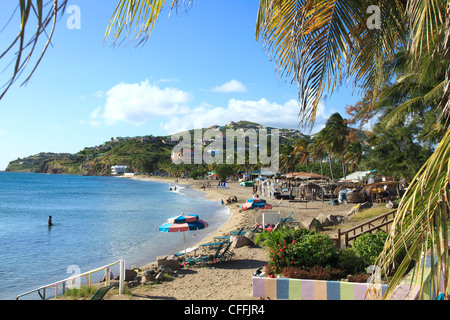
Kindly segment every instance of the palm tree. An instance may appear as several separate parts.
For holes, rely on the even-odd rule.
[[[293,147],[287,144],[284,144],[280,146],[280,151],[279,149],[280,154],[279,159],[280,157],[280,168],[285,168],[286,173],[288,173],[288,169],[292,167],[294,158],[291,155],[292,150],[293,152]]]
[[[322,129],[318,134],[316,138],[315,137],[315,142],[319,145],[322,150],[323,153],[325,153],[325,150],[328,155],[328,160],[331,180],[334,180],[334,175],[332,167],[332,157],[333,153],[331,149],[331,145],[328,142],[326,138],[326,134],[325,129]]]
[[[323,175],[323,167],[322,163],[325,156],[325,150],[326,152],[325,144],[323,140],[321,140],[319,136],[317,136],[310,145],[311,146],[310,150],[310,154],[313,161],[319,161],[321,173],[322,177]]]
[[[346,148],[344,153],[345,159],[345,164],[347,164],[348,168],[353,171],[356,171],[361,161],[363,153],[363,149],[361,143],[358,141],[357,141],[349,143]]]
[[[289,77],[298,84],[301,122],[312,126],[316,117],[317,107],[325,95],[332,92],[345,80],[352,80],[361,86],[363,92],[370,92],[372,106],[378,97],[384,81],[391,75],[383,67],[386,61],[392,61],[399,49],[408,48],[413,66],[432,62],[432,57],[439,57],[439,62],[445,71],[445,79],[436,92],[441,96],[438,107],[444,122],[448,120],[450,113],[450,8],[449,0],[377,0],[381,28],[368,26],[372,1],[364,0],[260,0],[256,29],[256,38],[261,39],[276,62],[282,76]],[[430,247],[432,261],[443,268],[432,268],[431,277],[437,279],[443,274],[443,288],[437,280],[434,289],[449,294],[449,275],[447,215],[449,211],[450,143],[450,129],[446,129],[441,141],[432,155],[414,178],[401,202],[384,251],[379,261],[382,271],[387,273],[400,249],[406,248],[408,253],[398,269],[386,294],[388,298],[399,282],[411,261],[416,261],[416,280],[421,280],[423,258]],[[16,57],[12,75],[0,97],[1,98],[24,70],[40,39],[44,34],[47,38],[46,44],[29,76],[33,74],[51,40],[57,16],[64,11],[67,0],[54,0],[48,4],[41,0],[19,0],[21,23],[18,35],[0,56],[2,60],[10,53]],[[105,37],[112,36],[115,43],[131,38],[141,42],[146,41],[162,10],[166,5],[166,0],[119,0]],[[37,27],[28,39],[26,29],[33,14],[38,19]],[[192,4],[190,0],[171,0],[171,8]]]
[[[294,148],[290,154],[293,158],[293,161],[298,163],[302,165],[306,163],[306,171],[308,171],[308,158],[309,160],[308,144],[305,138],[299,138],[295,143]]]
[[[349,132],[346,120],[338,113],[333,113],[327,121],[324,129],[322,130],[323,134],[323,139],[328,148],[330,152],[341,158],[343,169],[343,173],[344,179],[346,175],[345,172],[345,153],[344,153]]]
[[[383,27],[376,29],[366,28],[367,8],[371,5],[366,1],[288,1],[266,0],[260,3],[257,27],[257,38],[261,37],[277,62],[279,70],[286,76],[292,76],[293,82],[298,82],[302,121],[314,123],[317,107],[323,96],[331,92],[345,79],[354,79],[371,97],[368,112],[377,100],[382,83],[393,74],[386,73],[385,63],[392,60],[399,49],[408,48],[412,65],[421,68],[437,58],[445,73],[445,81],[435,91],[441,98],[438,106],[444,119],[448,120],[450,112],[450,9],[449,1],[429,0],[382,0],[377,2]],[[431,259],[440,267],[431,269],[431,277],[435,279],[434,290],[449,294],[449,276],[447,215],[449,211],[450,143],[450,129],[447,130],[435,152],[416,175],[401,202],[387,242],[379,261],[383,273],[390,271],[395,258],[402,249],[406,248],[408,252],[396,272],[384,298],[389,297],[404,275],[411,261],[415,261],[415,281],[423,281],[423,259],[431,247]],[[443,286],[438,281],[442,274]]]

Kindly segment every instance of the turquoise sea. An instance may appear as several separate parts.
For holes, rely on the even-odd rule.
[[[183,213],[190,214],[198,214],[201,219],[209,222],[209,227],[203,230],[186,232],[187,246],[193,245],[229,220],[229,210],[218,203],[202,197],[203,193],[187,188],[175,191],[169,191],[170,184],[114,177],[100,177],[0,172],[0,299],[14,299],[19,294],[72,276],[70,266],[78,266],[82,273],[125,258],[126,267],[140,266],[155,260],[156,256],[173,253],[183,250],[184,246],[182,233],[163,233],[158,231],[158,226],[166,222],[167,218]],[[47,221],[51,215],[55,226],[48,227]],[[37,295],[28,297],[36,300]]]

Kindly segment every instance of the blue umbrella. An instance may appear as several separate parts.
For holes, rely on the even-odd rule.
[[[185,255],[186,253],[186,248],[185,231],[195,230],[199,230],[208,227],[208,223],[205,221],[199,219],[198,215],[186,215],[182,214],[168,219],[166,223],[158,227],[160,232],[183,232],[184,241]]]

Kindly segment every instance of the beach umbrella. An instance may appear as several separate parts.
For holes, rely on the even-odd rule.
[[[169,218],[165,224],[159,226],[159,232],[183,232],[184,243],[185,253],[186,255],[186,246],[185,231],[201,230],[209,226],[206,221],[200,220],[198,215],[185,215],[183,213],[177,216]]]
[[[266,204],[266,200],[259,198],[252,198],[250,199],[249,199],[243,204],[239,207],[243,210],[255,209],[255,224],[256,226],[257,214],[257,210],[261,209],[262,210],[268,210],[272,209],[272,205],[267,203]]]
[[[252,199],[248,199],[247,202],[258,203],[266,203],[266,200],[265,199],[257,198],[250,198]]]
[[[245,203],[241,205],[241,209],[245,210],[254,208],[255,209],[272,209],[272,205],[266,203],[266,200],[258,198],[250,198],[252,199],[248,199]]]

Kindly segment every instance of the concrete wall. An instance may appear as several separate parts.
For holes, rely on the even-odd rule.
[[[281,278],[269,278],[253,277],[253,297],[257,297],[275,299],[304,300],[370,300],[381,299],[388,285],[379,285],[377,289],[373,289],[366,295],[369,288],[369,283],[358,283],[334,281],[312,280]]]

